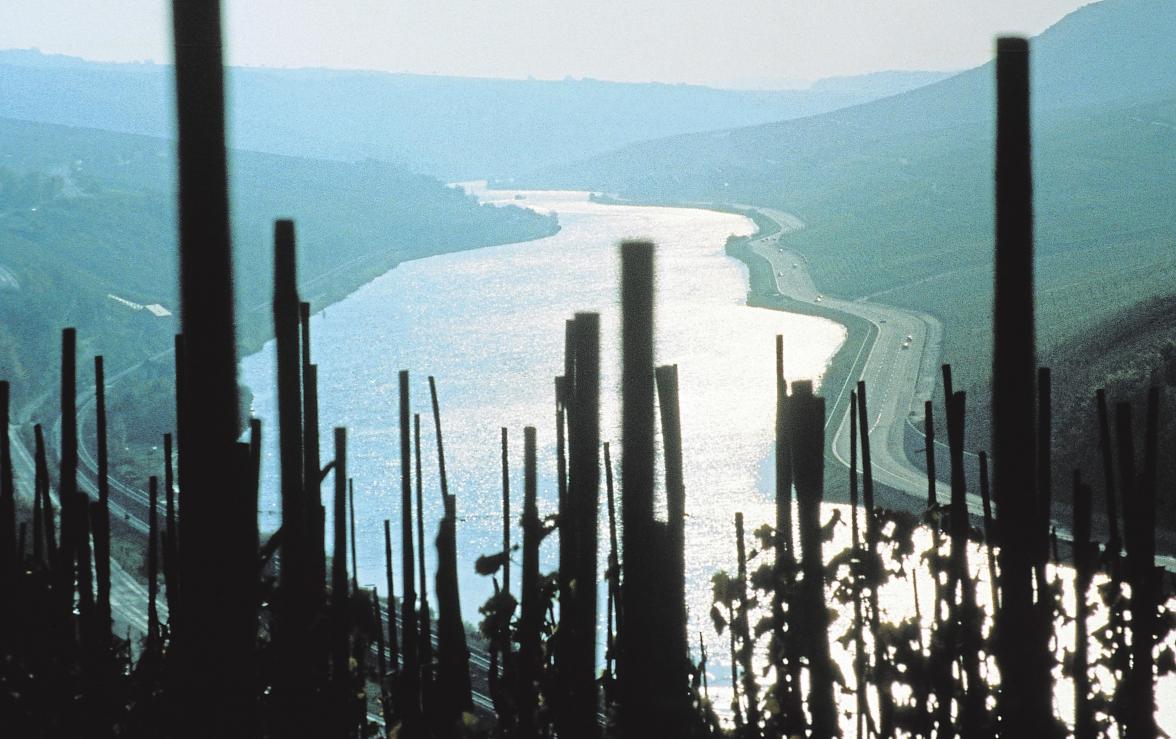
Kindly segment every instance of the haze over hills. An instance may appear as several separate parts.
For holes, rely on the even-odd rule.
[[[500,80],[316,69],[230,68],[227,75],[231,147],[281,154],[346,160],[381,159],[450,181],[514,175],[599,154],[636,141],[684,133],[749,125],[815,114],[906,91],[947,76],[936,72],[893,72],[821,81],[806,90],[724,90],[688,85],[618,83],[594,80]],[[171,67],[158,65],[98,63],[26,50],[0,51],[0,117],[168,137],[174,128]]]
[[[52,385],[58,349],[55,339],[63,326],[77,326],[84,353],[105,353],[113,369],[169,348],[177,325],[174,315],[157,316],[142,307],[156,304],[177,313],[175,143],[165,139],[0,119],[0,300],[0,375],[20,383],[25,399]],[[269,335],[273,219],[295,217],[299,241],[299,270],[303,297],[318,309],[405,260],[450,251],[537,238],[555,232],[557,220],[522,208],[486,206],[439,181],[378,162],[349,163],[306,159],[237,151],[230,158],[232,225],[237,266],[238,338],[245,347],[256,347]]]
[[[530,185],[604,190],[635,198],[755,203],[794,212],[808,227],[787,240],[809,258],[818,286],[830,293],[878,300],[928,311],[945,321],[945,360],[956,365],[959,385],[975,389],[987,383],[990,342],[994,69],[988,64],[935,84],[864,105],[799,120],[644,142],[567,167],[548,169],[524,180]],[[1176,5],[1166,0],[1107,0],[1074,12],[1033,40],[1031,61],[1035,151],[1039,344],[1045,357],[1116,312],[1176,287],[1176,226],[1169,207],[1176,182]]]

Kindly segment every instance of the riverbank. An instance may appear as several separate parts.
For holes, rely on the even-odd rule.
[[[935,392],[942,344],[942,326],[930,315],[862,300],[844,301],[817,294],[800,255],[790,252],[778,241],[789,233],[804,226],[787,214],[773,214],[757,208],[722,205],[713,208],[722,212],[757,212],[756,220],[779,218],[778,226],[752,236],[729,240],[727,252],[747,265],[749,272],[748,305],[819,316],[844,324],[850,332],[845,343],[831,361],[824,381],[825,395],[829,400],[826,429],[833,432],[826,450],[826,500],[846,502],[848,486],[848,395],[852,381],[864,376],[869,394],[875,494],[879,506],[920,515],[925,511],[927,487],[921,406]],[[1157,528],[1158,566],[1176,572],[1176,531]],[[1055,495],[1053,518],[1062,546],[1071,538],[1072,511],[1064,494]],[[982,526],[982,502],[975,492],[968,492],[967,504],[974,526]],[[965,473],[967,480],[979,480],[978,455],[965,451]],[[947,480],[937,479],[937,495],[940,502],[951,500]],[[921,324],[926,333],[895,331],[896,320],[905,320],[908,327]],[[909,349],[896,349],[897,337],[912,336]],[[949,450],[941,440],[935,441],[937,454],[943,460]],[[1096,530],[1106,530],[1106,520],[1095,510]],[[917,372],[910,372],[912,355],[918,354]],[[878,409],[878,388],[887,407]],[[708,207],[696,202],[677,207]],[[939,468],[945,475],[949,466]]]

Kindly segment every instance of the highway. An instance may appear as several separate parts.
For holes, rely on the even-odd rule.
[[[787,236],[805,226],[798,218],[781,210],[741,204],[777,222],[780,232],[751,240],[751,249],[770,263],[776,286],[781,296],[818,306],[834,321],[838,312],[863,318],[871,327],[868,337],[854,352],[853,363],[842,386],[823,388],[823,394],[828,400],[826,430],[829,454],[848,469],[849,461],[849,396],[858,380],[866,380],[872,468],[875,481],[914,498],[910,510],[921,511],[927,496],[927,473],[911,464],[904,449],[904,427],[914,419],[917,432],[922,433],[923,404],[933,395],[941,362],[943,327],[938,320],[927,314],[877,303],[869,299],[847,300],[819,293],[808,271],[807,259],[787,247]],[[982,499],[976,492],[967,493],[967,508],[977,519],[983,515]],[[941,480],[936,483],[939,501],[950,502],[950,486]],[[1155,564],[1176,572],[1176,557],[1159,555]],[[1054,520],[1060,540],[1073,539],[1066,523]],[[937,457],[946,460],[947,447],[937,440]],[[943,399],[934,399],[941,407]]]

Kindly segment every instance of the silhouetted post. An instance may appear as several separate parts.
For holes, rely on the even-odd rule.
[[[1095,739],[1096,729],[1093,704],[1091,700],[1088,655],[1088,628],[1089,608],[1088,595],[1097,560],[1097,544],[1091,544],[1091,489],[1082,483],[1080,470],[1073,470],[1074,522],[1073,560],[1076,574],[1075,587],[1075,646],[1072,671],[1074,682],[1074,735],[1075,739]]]
[[[671,677],[679,687],[687,684],[688,648],[685,573],[685,491],[683,473],[682,438],[677,365],[656,367],[655,376],[659,402],[665,470],[668,528],[667,569],[669,596],[665,626],[668,657],[673,661],[666,667],[676,670]]]
[[[0,381],[0,583],[8,594],[14,593],[10,589],[20,566],[19,557],[16,550],[15,490],[10,447],[10,384],[6,381]],[[0,615],[0,624],[7,624],[9,617],[7,613]],[[7,634],[0,638],[7,638]]]
[[[779,665],[779,675],[776,684],[776,698],[783,722],[779,729],[787,735],[803,732],[805,727],[800,680],[801,665],[798,650],[798,630],[790,627],[785,610],[791,608],[788,602],[789,585],[794,580],[796,569],[794,550],[792,487],[793,482],[789,416],[790,400],[788,396],[788,386],[784,376],[783,349],[783,335],[776,335],[776,340],[775,489],[775,554],[773,575],[775,586],[772,597],[773,625],[772,643],[769,653],[774,662]]]
[[[256,501],[242,494],[234,454],[239,414],[224,119],[222,51],[219,2],[172,1],[177,99],[179,168],[180,294],[185,363],[180,435],[181,461],[181,568],[183,624],[200,624],[200,628],[181,629],[175,646],[182,688],[177,691],[181,706],[175,724],[182,735],[234,737],[255,735],[255,699],[252,661],[257,632],[254,569],[240,565],[257,557],[248,532],[256,529]],[[238,521],[247,516],[254,525],[224,526],[225,521]]]
[[[352,736],[354,732],[350,728],[349,710],[351,701],[352,683],[349,664],[350,648],[350,627],[348,613],[350,599],[347,568],[347,467],[346,428],[334,428],[334,458],[333,533],[331,592],[330,609],[330,641],[332,693],[338,712],[332,723],[336,731],[345,736]]]
[[[321,461],[318,401],[317,364],[307,363],[302,366],[303,451],[302,463],[305,494],[303,506],[307,577],[309,581],[307,599],[317,607],[323,607],[326,602],[326,588],[327,578],[325,553],[320,543],[325,541],[325,527],[326,509],[322,500],[322,482],[324,478]]]
[[[400,431],[401,485],[402,585],[403,589],[401,622],[403,635],[403,667],[401,683],[402,703],[400,713],[407,736],[415,736],[421,729],[420,651],[418,635],[415,584],[416,576],[413,538],[412,472],[411,436],[409,394],[409,372],[403,369],[399,374],[399,409]]]
[[[1033,278],[1033,222],[1029,106],[1029,48],[1026,39],[1004,37],[997,41],[996,76],[997,89],[996,176],[993,390],[994,487],[1000,531],[1001,608],[998,613],[996,657],[1002,680],[998,707],[1003,727],[1030,735],[1043,735],[1049,731],[1051,708],[1046,640],[1034,611],[1031,577],[1037,534],[1036,447],[1034,409],[1034,378],[1035,352]]]
[[[654,450],[653,315],[653,244],[649,242],[626,242],[621,246],[622,354],[622,511],[624,578],[622,582],[623,618],[619,626],[618,664],[620,685],[619,728],[624,737],[658,736],[672,723],[677,707],[661,678],[655,647],[659,638],[658,601],[666,596],[664,584],[656,582],[650,567],[655,558],[652,545],[655,530],[653,513]]]
[[[393,671],[399,671],[400,653],[397,629],[397,620],[395,616],[395,594],[392,549],[390,531],[390,521],[386,518],[383,522],[385,547],[385,563],[387,590],[387,595],[386,599],[388,616],[388,639],[390,666]]]
[[[510,531],[511,527],[510,514],[510,485],[508,443],[508,428],[501,427],[501,446],[502,504],[502,592],[509,596],[511,568],[510,556],[511,542]],[[510,615],[502,619],[502,631],[500,638],[502,653],[502,673],[505,685],[514,679],[513,670],[513,654],[510,635]],[[504,599],[504,603],[510,599]]]
[[[33,543],[33,569],[39,571],[46,567],[45,552],[45,518],[41,490],[42,484],[39,467],[35,467],[34,478],[34,495],[32,513]],[[6,425],[4,432],[7,436],[8,429]]]
[[[321,468],[318,386],[317,366],[311,360],[310,303],[300,300],[298,304],[298,318],[300,330],[300,361],[302,373],[303,457],[305,488],[305,532],[308,545],[307,556],[313,593],[309,595],[321,607],[326,601],[325,589],[327,580],[325,553],[320,551],[319,542],[325,542],[325,507],[322,502],[321,483],[324,477]],[[314,542],[312,550],[309,542]]]
[[[76,331],[72,328],[65,328],[62,333],[60,408],[61,412],[59,452],[60,456],[58,492],[61,509],[61,566],[56,567],[59,578],[57,596],[62,599],[64,607],[68,610],[71,605],[74,580],[74,563],[80,543],[80,523],[77,481],[78,453],[77,442],[76,395]]]
[[[79,630],[83,652],[83,672],[87,680],[96,680],[86,690],[90,695],[86,700],[91,700],[97,687],[98,674],[95,669],[98,650],[96,639],[95,603],[94,598],[92,570],[92,551],[90,541],[89,513],[84,494],[79,493],[75,520],[77,604]]]
[[[603,442],[603,449],[604,466],[606,478],[606,501],[609,526],[610,547],[608,567],[611,574],[609,582],[609,593],[612,607],[617,623],[621,620],[622,605],[620,596],[621,566],[619,558],[620,553],[617,532],[617,523],[615,499],[615,490],[610,446],[610,442]],[[616,658],[613,640],[615,634],[610,636],[608,644],[609,661],[614,663]]]
[[[169,632],[179,606],[178,588],[179,569],[175,498],[175,483],[173,449],[173,438],[171,433],[165,433],[163,437],[164,449],[164,462],[165,524],[162,549],[165,592],[168,608]]]
[[[574,530],[561,529],[561,537],[571,533],[573,546],[571,618],[572,632],[570,640],[561,639],[560,647],[570,659],[565,660],[569,704],[564,712],[563,735],[570,737],[594,737],[600,735],[596,718],[598,706],[596,647],[598,557],[598,523],[600,472],[599,398],[600,394],[599,315],[594,313],[576,313],[574,342],[575,372],[570,401],[573,411],[569,418],[569,508],[574,511]]]
[[[97,465],[97,481],[99,498],[91,523],[94,536],[94,554],[96,581],[96,617],[99,623],[98,630],[104,645],[108,645],[113,623],[110,599],[111,582],[110,565],[109,479],[104,364],[103,356],[96,356],[94,360],[95,374]]]
[[[354,492],[354,480],[349,477],[347,481],[348,489],[349,541],[351,557],[351,586],[352,592],[358,592],[359,588],[358,583],[358,572],[356,538],[356,527],[355,523],[356,515]]]
[[[428,594],[425,549],[423,502],[423,482],[420,437],[420,415],[413,413],[413,427],[415,470],[417,549],[419,580],[420,639],[423,701],[425,710],[430,708],[433,674],[432,634],[431,619]]]
[[[158,549],[158,478],[152,475],[149,479],[149,502],[147,556],[148,614],[148,647],[152,652],[160,648],[160,630],[157,601],[158,597],[158,564],[159,558]]]
[[[1052,438],[1051,377],[1049,368],[1039,366],[1037,373],[1037,528],[1035,533],[1037,548],[1034,564],[1034,574],[1037,592],[1037,605],[1043,629],[1047,631],[1052,630],[1053,610],[1052,587],[1048,581],[1046,567],[1049,557],[1049,546],[1051,522],[1052,476],[1052,461],[1051,448]],[[1050,694],[1053,689],[1051,672]]]
[[[746,722],[745,728],[748,735],[756,738],[761,733],[758,684],[753,664],[755,643],[750,626],[750,607],[747,583],[747,561],[744,532],[743,512],[735,512],[737,568],[737,589],[739,604],[730,628],[734,632],[738,630],[741,642],[737,653],[742,670],[742,688],[747,699]]]
[[[536,431],[535,427],[524,427],[524,497],[522,519],[523,542],[522,553],[521,611],[517,632],[519,647],[517,675],[518,683],[517,697],[519,738],[530,739],[537,736],[538,681],[541,667],[541,631],[543,624],[543,606],[539,589],[539,551],[543,532],[537,506]]]
[[[859,442],[861,446],[862,475],[866,549],[866,556],[872,568],[878,557],[879,536],[875,506],[870,448],[870,428],[865,381],[859,381],[857,385],[857,410],[859,417]],[[891,691],[893,680],[892,669],[881,639],[875,637],[874,641],[874,677],[878,693],[879,717],[879,730],[882,737],[891,737],[894,733],[894,719],[895,707]],[[880,622],[878,588],[880,583],[876,582],[870,586],[869,600],[871,632],[876,635],[880,634]]]
[[[793,470],[797,496],[798,523],[801,542],[802,600],[806,613],[806,638],[810,675],[809,706],[813,736],[824,737],[840,736],[833,691],[834,675],[830,653],[828,629],[829,617],[824,594],[824,567],[822,555],[820,510],[824,487],[825,409],[824,398],[813,395],[811,382],[795,382],[793,386],[790,417]]]
[[[928,510],[934,509],[937,504],[937,481],[935,457],[935,437],[932,401],[926,400],[924,406],[925,459],[926,461],[928,489],[928,500],[927,504]]]
[[[436,593],[438,605],[438,659],[436,691],[440,722],[443,729],[452,731],[461,714],[473,710],[469,662],[469,652],[461,614],[456,548],[456,497],[448,494],[444,502],[444,513],[436,541],[438,560],[436,580]]]
[[[447,479],[444,450],[438,399],[434,377],[430,375],[428,379],[430,391],[431,402],[435,425],[441,494],[443,502],[448,495]]]
[[[855,731],[856,739],[862,739],[864,728],[869,711],[866,683],[866,654],[864,641],[861,599],[860,564],[862,557],[858,519],[858,483],[857,466],[858,432],[856,390],[850,393],[850,445],[849,490],[851,525],[851,545],[853,552],[853,563],[851,573],[853,608],[854,668],[856,706]],[[925,690],[917,690],[916,695],[916,712],[921,715],[925,713]]]
[[[56,532],[56,525],[53,506],[49,490],[51,486],[46,455],[43,427],[39,424],[35,424],[34,428],[36,489],[41,495],[44,520],[44,527],[46,542],[46,556],[51,570],[57,566],[59,557]]]
[[[1118,558],[1122,545],[1118,524],[1118,515],[1116,501],[1116,489],[1113,457],[1105,389],[1097,389],[1096,399],[1101,457],[1103,466],[1108,525],[1107,553],[1112,559],[1112,577],[1117,579],[1119,575]]]
[[[317,490],[317,469],[309,479],[306,470],[301,355],[299,341],[299,302],[297,282],[294,225],[289,219],[275,222],[273,319],[276,342],[277,394],[278,404],[282,524],[281,565],[279,575],[281,606],[276,612],[273,629],[273,647],[282,666],[276,673],[274,693],[282,709],[277,713],[284,725],[279,734],[290,736],[311,726],[317,714],[311,696],[326,667],[322,662],[321,638],[310,634],[315,613],[323,604],[314,597],[323,587],[315,581],[314,558],[322,544],[311,545],[308,535],[308,490]]]
[[[372,605],[372,617],[375,622],[378,684],[380,693],[381,714],[386,731],[393,726],[393,709],[390,704],[389,685],[388,676],[389,676],[384,628],[384,623],[377,586],[371,589]]]
[[[1144,468],[1142,474],[1137,476],[1132,425],[1132,409],[1129,403],[1119,403],[1116,408],[1116,421],[1121,487],[1123,492],[1125,541],[1127,548],[1127,578],[1131,588],[1131,669],[1127,678],[1125,714],[1128,718],[1125,735],[1129,739],[1156,737],[1153,651],[1155,639],[1157,577],[1155,573],[1155,469],[1158,416],[1158,390],[1153,387],[1149,393],[1144,446]]]
[[[442,726],[451,730],[462,712],[473,710],[468,648],[461,612],[456,544],[456,497],[448,493],[439,405],[434,378],[429,376],[430,395],[435,425],[443,514],[436,541],[437,557],[436,591],[438,604],[438,647],[437,692]]]
[[[983,646],[979,611],[976,604],[975,583],[969,573],[967,555],[969,523],[966,495],[967,488],[964,468],[965,394],[959,390],[948,399],[949,412],[947,416],[951,472],[951,535],[950,574],[948,591],[951,605],[949,609],[954,623],[966,686],[962,709],[958,720],[964,737],[980,737],[987,733],[988,720],[986,707],[987,687],[980,675],[979,654]],[[958,606],[955,601],[957,587],[960,591]]]
[[[989,465],[986,451],[979,451],[979,483],[984,515],[984,534],[991,593],[992,613],[994,617],[1000,606],[999,591],[999,582],[994,551],[997,530],[995,526],[992,512],[989,479]]]

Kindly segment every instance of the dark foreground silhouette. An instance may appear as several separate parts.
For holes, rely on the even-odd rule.
[[[18,516],[7,382],[0,387],[0,725],[14,737],[530,737],[1063,736],[1069,731],[1055,713],[1055,667],[1074,681],[1073,735],[1155,737],[1155,681],[1175,669],[1171,578],[1154,566],[1158,391],[1151,393],[1139,437],[1130,405],[1092,404],[1091,433],[1100,439],[1110,539],[1102,548],[1091,541],[1091,487],[1076,474],[1070,486],[1050,480],[1050,373],[1034,366],[1033,261],[1027,43],[1017,38],[998,42],[993,477],[983,453],[978,484],[984,512],[972,524],[963,462],[965,403],[944,366],[951,500],[936,499],[933,413],[926,408],[929,545],[916,552],[917,518],[875,507],[865,386],[859,383],[851,401],[850,521],[821,521],[825,488],[825,402],[808,382],[783,381],[783,343],[777,340],[776,520],[753,534],[760,546],[749,553],[741,514],[735,514],[735,574],[715,575],[712,620],[729,645],[733,728],[722,728],[710,702],[705,637],[692,661],[685,603],[685,491],[676,366],[655,366],[653,344],[654,247],[642,241],[621,245],[623,453],[616,487],[610,446],[600,436],[600,328],[597,314],[579,313],[567,323],[564,374],[554,379],[559,513],[543,519],[537,507],[536,429],[525,427],[520,584],[511,590],[512,501],[503,428],[503,548],[469,564],[456,561],[458,502],[447,490],[437,385],[429,381],[445,516],[439,523],[422,520],[420,417],[410,418],[410,374],[400,372],[401,580],[397,599],[389,521],[385,521],[386,601],[357,587],[346,430],[335,429],[330,461],[323,465],[308,306],[297,295],[294,224],[275,225],[274,299],[282,506],[282,527],[263,543],[256,528],[261,423],[240,443],[224,138],[219,13],[216,3],[174,4],[179,124],[182,332],[176,339],[177,445],[165,436],[163,483],[149,479],[144,553],[148,600],[145,637],[122,639],[113,623],[142,616],[112,609],[112,496],[107,464],[104,366],[95,358],[97,497],[79,487],[76,333],[63,331],[60,434],[55,485],[42,426],[33,428],[33,499],[28,517]],[[458,577],[471,567],[495,580],[495,595],[481,608],[484,648],[469,643],[461,618]],[[904,579],[912,566],[933,577],[932,593],[913,591],[917,614],[896,622],[883,611],[879,591]],[[1054,487],[1071,489],[1076,521],[1067,559],[1077,575],[1070,584],[1058,575],[1062,548],[1048,515]],[[606,650],[596,653],[601,497],[607,511]],[[541,573],[539,550],[558,531],[559,571]],[[423,559],[431,524],[437,567],[431,607]],[[823,546],[838,524],[851,527],[852,545],[829,555]],[[321,491],[331,477],[332,549],[323,552],[326,518]],[[852,680],[832,658],[835,642],[852,653]],[[833,629],[830,596],[852,614],[852,623]],[[667,520],[654,516],[656,478],[663,478]],[[656,472],[655,439],[660,432],[664,471]],[[978,570],[988,573],[989,593],[978,593]],[[748,562],[765,551],[768,562],[751,572]]]

